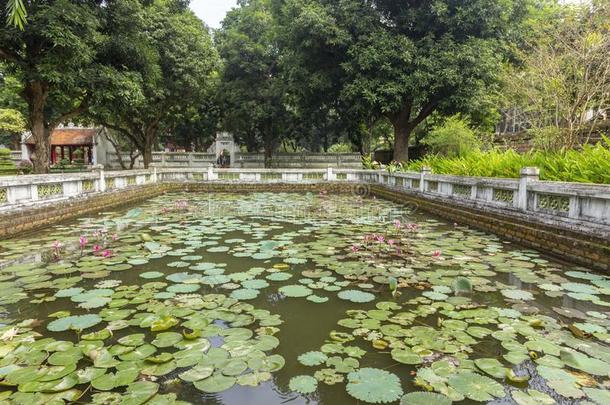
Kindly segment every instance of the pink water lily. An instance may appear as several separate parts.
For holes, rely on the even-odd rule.
[[[388,240],[387,242],[389,246],[392,246],[397,242],[393,239]]]
[[[93,246],[93,249],[94,253],[98,253],[101,249],[101,246],[96,244],[96,245]]]
[[[79,244],[81,248],[81,249],[85,247],[87,245],[88,241],[87,237],[83,235],[79,237]]]
[[[118,236],[116,233],[112,235],[112,238],[111,236],[112,241],[114,241],[118,240]]]
[[[112,252],[109,250],[104,250],[102,254],[103,257],[106,258],[110,257],[112,256]]]
[[[399,219],[395,219],[397,220],[394,220],[394,227],[398,229],[400,229],[402,225],[400,220]]]
[[[375,235],[375,239],[379,242],[381,243],[385,241],[385,239],[383,235]]]
[[[435,250],[432,254],[433,257],[437,258],[441,256],[441,251],[439,250]]]
[[[63,245],[59,240],[56,240],[52,243],[52,247],[56,250],[62,249]]]
[[[358,252],[360,250],[358,246],[356,245],[352,245],[351,247],[351,251],[354,253]]]

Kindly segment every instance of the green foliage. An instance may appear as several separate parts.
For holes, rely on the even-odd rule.
[[[380,168],[381,166],[378,162],[373,160],[372,156],[362,156],[361,161],[362,159],[362,164],[364,169],[371,170],[376,170]]]
[[[279,45],[275,33],[275,21],[268,0],[254,0],[247,2],[243,2],[240,7],[230,11],[224,19],[222,29],[216,33],[216,44],[224,63],[221,79],[221,100],[223,107],[223,126],[233,134],[252,151],[264,147],[268,157],[278,146],[287,129],[289,114],[285,97],[286,89],[281,74]]]
[[[26,127],[25,120],[23,116],[19,111],[12,109],[6,109],[2,108],[4,109],[0,109],[0,132],[7,132],[16,134],[25,131]]]
[[[354,152],[353,145],[346,143],[337,143],[330,146],[327,151],[329,153],[347,153]]]
[[[16,167],[14,163],[11,159],[11,154],[9,149],[5,148],[0,148],[0,175],[11,175],[17,173]]]
[[[7,24],[12,25],[19,28],[19,29],[23,30],[24,26],[26,23],[27,11],[23,0],[8,0],[5,7],[7,16]]]
[[[610,184],[610,141],[607,137],[601,142],[595,145],[585,145],[582,150],[536,151],[520,154],[513,150],[503,151],[496,150],[486,151],[475,151],[458,158],[451,158],[435,155],[427,156],[408,165],[408,170],[420,170],[422,166],[430,166],[434,173],[470,176],[497,177],[518,178],[522,167],[539,167],[541,172],[540,178],[544,180]]]
[[[309,94],[318,98],[318,105],[338,103],[340,112],[352,111],[372,122],[383,116],[391,121],[394,131],[394,159],[406,160],[410,133],[428,116],[435,111],[450,114],[465,110],[473,99],[479,99],[497,79],[498,68],[507,47],[505,41],[520,25],[524,11],[523,2],[518,0],[503,1],[485,0],[474,2],[436,1],[433,6],[426,2],[415,2],[405,6],[403,1],[391,0],[368,2],[349,0],[339,2],[332,0],[288,0],[283,8],[285,39],[290,49],[290,74],[298,95]]]
[[[475,132],[470,128],[469,121],[463,118],[458,114],[447,118],[444,123],[434,128],[422,141],[423,144],[427,145],[432,153],[438,154],[450,157],[459,157],[478,149],[480,145],[480,141],[478,140]]]
[[[200,129],[215,131],[215,120],[209,127],[196,125],[194,121],[206,119],[208,100],[215,86],[219,59],[207,28],[188,8],[165,2],[156,2],[148,6],[141,6],[136,3],[124,3],[122,13],[117,13],[121,23],[130,24],[130,28],[114,39],[117,49],[131,40],[127,65],[129,72],[119,83],[120,91],[103,88],[89,112],[89,118],[114,130],[114,134],[127,140],[141,152],[146,168],[152,159],[152,151],[162,134],[168,134],[178,127],[181,136],[187,144],[193,141],[193,133]]]

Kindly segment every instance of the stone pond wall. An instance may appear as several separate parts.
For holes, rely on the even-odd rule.
[[[164,192],[183,191],[219,192],[282,191],[320,191],[351,193],[359,196],[374,195],[403,203],[414,209],[420,209],[450,220],[485,230],[567,260],[605,271],[610,271],[610,186],[538,181],[536,169],[524,169],[520,179],[501,179],[435,175],[425,169],[420,173],[401,173],[391,174],[387,172],[328,168],[323,170],[307,169],[178,169],[156,168],[145,170],[107,172],[99,168],[95,172],[70,175],[59,175],[7,177],[0,179],[0,238],[16,236],[70,219],[145,200]]]

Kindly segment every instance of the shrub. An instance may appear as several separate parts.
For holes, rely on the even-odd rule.
[[[354,149],[352,145],[348,143],[338,143],[331,145],[328,149],[328,153],[349,153],[354,151]]]
[[[25,174],[30,174],[33,170],[33,165],[31,161],[29,160],[22,160],[17,164],[17,168],[20,173]]]
[[[442,125],[435,127],[432,131],[428,133],[422,141],[423,144],[427,145],[430,151],[435,154],[439,154],[450,157],[458,157],[479,149],[480,143],[475,133],[470,127],[469,121],[460,117],[460,115],[455,115],[446,119]]]
[[[16,167],[14,163],[11,158],[11,151],[6,148],[0,148],[0,175],[12,175],[17,173]]]
[[[427,156],[408,165],[407,170],[420,170],[422,166],[430,166],[434,173],[470,176],[499,177],[518,178],[522,167],[538,167],[541,172],[541,180],[610,184],[610,140],[604,137],[602,142],[592,145],[586,145],[580,150],[540,151],[534,151],[523,154],[519,154],[513,150],[504,151],[492,150],[484,152],[480,151],[473,151],[461,157],[452,158],[439,156]]]

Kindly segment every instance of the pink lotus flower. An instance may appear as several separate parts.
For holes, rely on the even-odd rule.
[[[385,241],[385,239],[383,235],[376,235],[375,238],[377,241],[381,243]]]
[[[435,250],[432,254],[433,257],[437,258],[441,256],[441,251],[439,250]]]
[[[83,235],[79,237],[79,244],[82,250],[86,245],[87,245],[88,241],[87,237]]]
[[[397,218],[394,222],[394,224],[395,228],[400,229],[402,225],[400,220],[398,219]]]
[[[389,246],[393,246],[396,242],[395,240],[391,239],[387,241],[387,242]]]
[[[111,236],[112,241],[114,241],[118,240],[118,236],[116,233],[112,235],[112,238]]]
[[[351,251],[354,253],[358,252],[359,251],[359,247],[356,245],[352,245],[351,247]]]
[[[96,244],[96,245],[93,246],[93,249],[94,253],[98,253],[101,249],[101,246]]]
[[[109,250],[104,250],[102,254],[103,257],[106,258],[110,257],[112,256],[112,252]]]
[[[53,242],[52,247],[56,250],[58,250],[62,248],[63,246],[63,244],[59,241],[57,240]]]
[[[397,246],[396,250],[396,254],[399,255],[403,254],[402,253],[402,250],[400,246]]]

